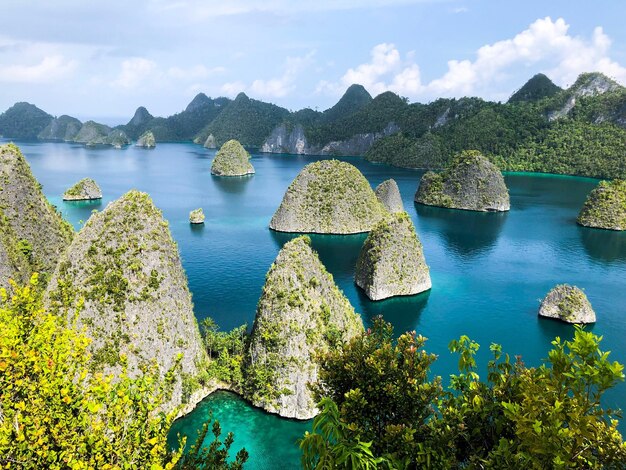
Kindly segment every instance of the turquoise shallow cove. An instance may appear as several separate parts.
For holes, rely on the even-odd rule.
[[[527,364],[534,365],[544,358],[555,336],[572,337],[572,326],[536,317],[540,299],[557,283],[570,283],[584,288],[599,318],[592,331],[604,336],[603,349],[612,351],[612,358],[626,363],[626,234],[577,227],[574,219],[588,192],[598,183],[593,179],[525,174],[505,175],[511,196],[511,212],[504,214],[485,214],[415,206],[412,201],[421,172],[376,165],[355,157],[343,159],[359,167],[373,187],[391,176],[398,182],[406,209],[416,225],[431,272],[433,289],[427,294],[372,303],[353,286],[353,271],[364,236],[313,236],[313,247],[367,324],[371,316],[381,314],[395,325],[397,332],[414,329],[429,338],[427,349],[440,355],[433,372],[446,378],[454,369],[458,360],[447,352],[447,342],[465,333],[482,345],[479,359],[486,363],[490,342],[501,343],[505,351],[522,357]],[[288,185],[304,165],[319,158],[288,155],[253,155],[255,176],[229,179],[210,176],[210,164],[215,152],[192,144],[159,144],[155,150],[102,148],[94,149],[63,143],[19,143],[47,196],[78,229],[94,208],[101,210],[132,187],[149,193],[167,218],[180,249],[199,320],[210,314],[225,330],[246,322],[251,325],[267,270],[283,244],[294,235],[271,232],[267,226]],[[299,452],[294,442],[311,424],[285,420],[257,411],[230,393],[220,392],[206,399],[194,412],[174,424],[170,442],[175,443],[177,433],[188,435],[192,440],[210,412],[221,421],[223,430],[235,432],[234,450],[244,445],[251,454],[248,469],[299,468]],[[65,203],[60,198],[64,190],[87,175],[97,180],[105,196],[100,203]],[[622,384],[607,395],[606,406],[626,408],[626,386]],[[188,220],[189,211],[202,206],[207,217],[203,227],[190,227]]]

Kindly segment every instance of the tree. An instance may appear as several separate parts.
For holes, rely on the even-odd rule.
[[[428,438],[428,421],[433,414],[435,402],[442,391],[440,379],[428,380],[429,367],[437,357],[422,350],[426,339],[412,332],[403,334],[394,342],[392,325],[377,316],[371,329],[354,338],[342,348],[336,348],[320,357],[319,385],[312,387],[317,400],[327,397],[333,400],[339,408],[342,421],[352,429],[357,429],[364,442],[371,442],[376,455],[392,454],[394,459],[408,459],[416,450],[416,446]]]

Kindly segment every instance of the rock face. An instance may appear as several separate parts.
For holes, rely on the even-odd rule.
[[[602,181],[598,185],[588,196],[578,216],[577,220],[578,224],[589,227],[621,231],[626,229],[626,181],[622,180],[615,180],[611,181]]]
[[[317,380],[318,366],[313,357],[315,351],[325,351],[362,332],[363,328],[359,315],[355,313],[347,298],[341,293],[311,247],[309,237],[298,237],[284,245],[268,273],[259,303],[250,341],[246,391],[248,398],[257,406],[282,416],[300,419],[310,419],[318,413],[307,384]]]
[[[203,224],[205,220],[205,216],[201,207],[190,212],[189,217],[189,219],[191,224]]]
[[[278,209],[272,218],[270,224],[271,229],[284,232],[323,233],[345,234],[367,232],[388,213],[376,197],[368,182],[357,168],[347,163],[334,160],[324,160],[309,164],[301,171],[288,188]]]
[[[82,200],[87,200],[102,199],[102,193],[100,188],[94,180],[90,178],[84,178],[66,191],[63,195],[63,200],[71,201]]]
[[[213,149],[217,148],[217,146],[213,134],[210,134],[207,138],[203,145],[204,147],[209,149]]]
[[[568,323],[584,324],[589,323],[595,323],[596,317],[591,305],[583,291],[577,287],[564,284],[555,286],[546,296],[541,303],[539,311],[540,316],[557,319],[561,320]]]
[[[255,170],[250,162],[250,155],[238,141],[234,140],[230,140],[223,145],[217,153],[212,163],[211,169],[211,173],[218,176],[244,176],[250,174],[254,174]]]
[[[375,190],[375,195],[387,210],[391,213],[398,213],[404,211],[403,203],[401,197],[397,183],[394,179],[389,179],[377,186]]]
[[[11,279],[23,286],[31,272],[31,268],[28,255],[29,247],[24,241],[20,241],[15,234],[8,219],[0,209],[0,287],[9,288],[10,286],[9,280]]]
[[[450,208],[478,211],[508,211],[510,207],[509,194],[500,170],[492,163],[476,151],[467,151],[454,158],[446,170],[441,173],[428,172],[423,175],[415,196],[415,202],[422,204]]]
[[[395,296],[412,295],[431,289],[431,281],[428,267],[425,262],[422,246],[418,238],[411,220],[406,212],[400,212],[378,223],[370,233],[361,250],[356,266],[355,283],[364,290],[367,296],[372,300],[379,300]]]
[[[38,271],[44,273],[52,273],[61,254],[70,243],[73,236],[73,229],[46,199],[39,184],[33,176],[25,159],[18,147],[12,144],[0,146],[0,207],[15,237],[29,253],[28,257],[32,271]]]
[[[289,129],[287,125],[284,123],[276,127],[262,145],[261,152],[268,153],[306,154],[311,153],[302,124],[298,124]]]
[[[73,140],[78,143],[83,143],[87,145],[108,145],[107,139],[111,130],[108,126],[91,121],[86,121],[83,125],[78,133]]]
[[[178,251],[161,213],[145,193],[131,191],[100,212],[92,215],[62,257],[49,285],[44,298],[46,307],[61,314],[73,315],[78,304],[84,299],[84,305],[78,315],[78,327],[85,327],[93,341],[90,346],[93,370],[117,375],[121,372],[120,353],[127,356],[128,372],[131,377],[139,376],[142,367],[156,362],[162,376],[174,367],[181,354],[179,368],[175,369],[171,397],[164,407],[169,411],[187,400],[190,394],[185,377],[195,377],[207,360],[193,311],[193,306]]]
[[[135,146],[150,149],[152,149],[156,147],[156,141],[154,135],[151,131],[147,131],[141,135],[138,139]]]
[[[299,124],[289,127],[284,123],[276,127],[262,145],[261,151],[268,153],[281,153],[315,155],[340,155],[351,156],[364,155],[372,146],[377,141],[382,138],[398,132],[400,128],[394,123],[389,123],[382,131],[374,133],[357,134],[346,140],[338,141],[331,141],[324,145],[310,145],[305,134],[303,126]]]
[[[52,120],[38,135],[38,139],[47,140],[73,141],[76,136],[82,127],[82,123],[77,119],[66,115],[64,115]]]
[[[547,114],[550,121],[558,119],[567,116],[575,106],[578,98],[599,95],[609,92],[618,90],[622,87],[618,83],[604,75],[596,72],[597,73],[584,73],[579,76],[574,84],[564,93],[564,101],[563,106]]]
[[[120,149],[127,145],[131,143],[128,137],[125,132],[119,129],[113,129],[108,135],[105,141],[105,143],[112,146],[117,149]],[[86,145],[90,145],[89,143]]]

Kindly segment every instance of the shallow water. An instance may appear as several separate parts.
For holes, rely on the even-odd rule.
[[[536,317],[540,299],[557,283],[570,283],[584,288],[599,318],[592,331],[604,336],[603,349],[612,351],[612,358],[626,363],[626,234],[578,227],[575,218],[588,192],[598,183],[593,179],[531,174],[506,174],[511,196],[511,212],[503,214],[470,212],[415,206],[412,201],[421,172],[372,164],[356,157],[347,159],[362,171],[373,187],[391,176],[398,182],[405,206],[415,223],[431,272],[433,288],[429,293],[371,303],[353,284],[353,271],[364,236],[312,236],[312,244],[338,284],[367,323],[372,316],[381,314],[395,325],[397,332],[414,329],[429,338],[427,349],[440,355],[432,372],[446,377],[456,368],[456,358],[447,352],[447,343],[465,333],[482,345],[478,359],[487,360],[489,343],[499,342],[507,353],[521,354],[527,364],[534,365],[545,357],[555,336],[572,337],[572,326]],[[242,178],[221,178],[210,176],[210,164],[215,152],[192,144],[161,144],[155,149],[88,149],[79,145],[56,143],[22,143],[22,149],[48,197],[77,228],[93,209],[101,210],[132,187],[149,193],[170,223],[172,233],[179,246],[199,320],[210,314],[225,330],[246,322],[251,325],[266,272],[284,242],[295,236],[270,231],[267,226],[288,185],[306,163],[321,159],[317,157],[253,154],[256,175]],[[251,407],[232,394],[220,393],[206,399],[194,412],[173,424],[172,443],[178,431],[193,438],[211,409],[225,431],[235,432],[234,450],[244,446],[251,453],[248,469],[299,468],[299,453],[294,442],[310,424],[273,417]],[[82,177],[93,177],[103,189],[104,200],[96,203],[63,203],[61,193]],[[622,384],[607,395],[606,405],[626,408],[626,386]],[[202,206],[207,219],[202,227],[188,225],[189,211]]]

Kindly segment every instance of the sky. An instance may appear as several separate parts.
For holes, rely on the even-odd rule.
[[[84,119],[93,118],[113,124],[129,121],[138,106],[146,106],[153,115],[166,116],[183,110],[196,94],[234,97],[238,92],[294,110],[306,107],[322,110],[332,106],[351,83],[363,84],[373,96],[390,89],[413,102],[429,102],[439,97],[475,96],[503,102],[533,74],[543,72],[560,86],[570,86],[581,72],[600,71],[626,85],[626,1],[546,0],[503,1],[471,0],[93,0],[0,0],[0,113],[17,101],[29,101],[53,115],[69,114]]]

